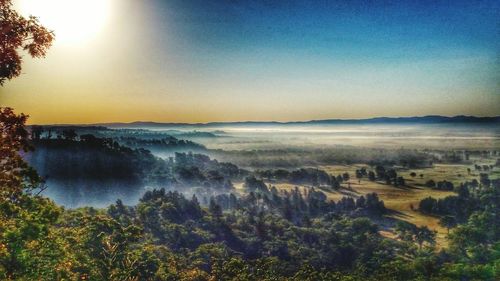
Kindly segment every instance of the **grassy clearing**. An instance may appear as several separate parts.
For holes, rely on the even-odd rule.
[[[357,179],[349,180],[352,191],[347,190],[347,193],[351,193],[356,197],[371,192],[376,192],[384,202],[386,207],[396,212],[390,216],[396,219],[407,221],[416,225],[421,226],[425,225],[437,232],[436,240],[438,247],[446,247],[446,240],[447,230],[439,225],[439,218],[422,214],[416,210],[420,201],[425,198],[431,196],[435,198],[442,198],[455,194],[452,192],[435,190],[424,187],[425,183],[431,179],[437,182],[445,180],[449,181],[456,185],[466,181],[479,178],[479,172],[475,171],[468,172],[467,168],[472,168],[469,165],[436,164],[433,168],[417,169],[397,169],[398,175],[403,176],[406,180],[406,187],[402,188],[398,188],[378,182],[370,182],[363,178],[359,183]],[[350,174],[352,178],[355,174],[355,170],[365,166],[370,171],[370,167],[363,165],[353,165],[345,166],[338,165],[334,166],[324,166],[320,167],[329,173],[337,175],[346,172]],[[339,200],[346,192],[344,189],[329,196],[334,200]],[[489,173],[491,179],[500,178],[500,172],[497,167]],[[384,229],[382,234],[390,237],[395,236],[390,229]],[[416,173],[415,177],[409,176],[412,172]]]
[[[389,215],[390,218],[407,221],[416,225],[421,226],[425,225],[437,232],[437,242],[438,246],[445,246],[446,236],[447,230],[439,225],[439,219],[435,217],[425,215],[411,208],[412,204],[417,209],[420,200],[429,196],[437,198],[442,198],[453,194],[453,192],[441,191],[413,187],[398,188],[380,183],[363,180],[359,182],[356,180],[350,180],[351,189],[342,188],[338,191],[332,191],[325,189],[321,189],[327,196],[330,200],[337,201],[346,196],[350,196],[356,198],[369,193],[376,192],[387,208],[395,212]],[[382,224],[383,233],[388,237],[395,237],[391,225]],[[285,183],[274,184],[279,189],[290,190],[294,189],[296,185]],[[299,186],[299,189],[303,190],[311,187],[303,186]]]
[[[416,210],[421,200],[427,197],[442,198],[455,194],[454,192],[434,190],[424,186],[426,181],[430,180],[439,181],[445,180],[450,181],[457,185],[464,181],[479,177],[478,172],[472,171],[469,175],[467,168],[472,166],[463,165],[436,164],[433,168],[417,169],[397,169],[398,175],[405,177],[407,186],[403,187],[396,187],[380,182],[372,182],[365,178],[359,181],[355,177],[355,170],[364,167],[368,170],[372,170],[369,166],[361,164],[353,165],[341,165],[321,166],[317,168],[325,170],[328,174],[336,175],[348,172],[352,178],[347,183],[343,183],[343,188],[337,191],[333,191],[329,188],[317,188],[324,192],[330,200],[337,201],[346,196],[350,196],[355,198],[369,193],[376,192],[387,208],[393,211],[387,218],[393,221],[394,219],[407,221],[418,226],[426,226],[437,232],[436,242],[438,247],[446,247],[446,240],[447,230],[439,225],[439,218],[422,214]],[[381,234],[387,237],[394,238],[395,236],[391,223],[381,222]],[[297,185],[286,183],[268,183],[282,190],[293,190]],[[500,172],[497,168],[490,172],[490,178],[496,178],[500,177]],[[242,183],[234,183],[238,192],[244,193]],[[301,191],[312,187],[306,186],[298,186]],[[415,172],[418,176],[414,177],[409,176],[411,172]],[[346,188],[350,185],[350,189]]]
[[[350,182],[351,187],[354,191],[354,195],[360,195],[375,191],[384,202],[386,207],[396,212],[389,216],[395,219],[407,221],[416,225],[421,226],[425,225],[431,229],[437,232],[436,240],[438,247],[444,247],[447,245],[446,241],[447,230],[439,225],[439,218],[422,214],[416,210],[420,201],[425,198],[431,196],[435,198],[442,198],[455,194],[452,192],[435,190],[424,187],[425,183],[429,180],[439,181],[446,180],[451,182],[456,185],[467,180],[471,180],[479,177],[478,173],[474,171],[468,172],[469,165],[436,164],[433,168],[417,169],[397,169],[398,175],[403,176],[406,180],[406,187],[402,188],[398,188],[377,182],[371,182],[364,179],[359,183],[357,179],[351,179]],[[347,172],[353,177],[357,168],[365,167],[370,171],[370,167],[363,165],[351,165],[345,166],[338,165],[334,166],[322,166],[321,168],[328,172],[335,175]],[[395,237],[392,228],[383,228],[382,234],[388,237]],[[345,193],[341,191],[331,196],[332,200],[338,200]],[[495,170],[490,173],[490,177],[496,178],[498,174]],[[410,175],[412,172],[416,173],[415,178]]]

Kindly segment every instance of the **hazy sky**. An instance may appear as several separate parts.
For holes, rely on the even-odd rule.
[[[32,123],[83,123],[145,120],[171,122],[239,121],[244,120],[301,120],[335,118],[361,118],[377,116],[408,116],[432,114],[453,115],[500,115],[500,1],[290,1],[286,1],[126,0],[16,0],[16,6],[25,14],[31,13],[40,16],[41,21],[56,32],[57,40],[45,60],[33,60],[26,57],[22,76],[0,88],[0,104],[30,114]]]

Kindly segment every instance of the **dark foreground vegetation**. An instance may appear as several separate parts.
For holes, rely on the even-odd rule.
[[[434,231],[406,223],[397,223],[398,240],[388,239],[380,235],[377,223],[388,212],[375,193],[357,198],[344,198],[336,203],[328,201],[322,191],[311,188],[306,192],[278,190],[265,184],[262,180],[229,163],[220,163],[203,155],[178,153],[170,161],[157,159],[146,150],[128,148],[114,141],[84,135],[77,139],[70,136],[47,140],[35,139],[40,154],[53,145],[62,151],[51,155],[59,167],[51,172],[55,178],[71,177],[71,167],[89,177],[108,166],[116,177],[128,176],[136,180],[156,178],[136,170],[133,166],[148,167],[148,173],[158,170],[163,182],[167,177],[181,186],[195,183],[207,189],[217,189],[222,192],[207,194],[206,198],[186,197],[180,193],[157,188],[146,192],[135,206],[126,206],[120,201],[103,209],[87,208],[67,210],[40,196],[41,178],[24,161],[17,151],[30,148],[28,134],[24,127],[25,117],[16,115],[9,109],[3,109],[1,123],[2,161],[0,215],[0,278],[10,280],[494,280],[499,277],[500,237],[498,214],[499,183],[483,178],[479,184],[465,182],[457,191],[457,196],[436,201],[428,198],[421,203],[420,210],[443,217],[443,224],[450,222],[449,247],[438,251],[434,245]],[[333,179],[315,170],[297,170],[289,173],[264,171],[259,175],[273,179],[281,174],[287,180],[332,184]],[[235,192],[229,182],[234,178],[245,179],[243,195]],[[107,156],[105,164],[96,159],[85,159],[78,155],[99,155]],[[71,162],[62,162],[59,157],[71,158],[66,155],[76,155]],[[383,178],[387,172],[380,169],[373,177]],[[358,171],[368,177],[369,172]]]

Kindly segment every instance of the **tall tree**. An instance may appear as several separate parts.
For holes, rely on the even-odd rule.
[[[21,72],[22,56],[19,52],[23,50],[33,57],[44,57],[54,38],[53,33],[49,31],[38,22],[37,18],[32,16],[25,18],[17,13],[13,8],[12,0],[0,0],[0,87],[4,82],[20,75]],[[37,186],[40,180],[35,171],[26,164],[19,154],[19,151],[27,151],[31,149],[28,141],[29,137],[25,124],[28,116],[23,114],[16,115],[12,108],[0,108],[0,159],[2,159],[2,164],[0,167],[0,197],[16,195],[24,188],[33,188]]]
[[[20,152],[32,149],[29,143],[29,134],[25,126],[28,116],[23,114],[15,114],[12,108],[6,107],[0,107],[0,247],[3,251],[0,255],[0,279],[33,280],[56,280],[53,268],[60,262],[59,258],[45,259],[43,263],[37,263],[37,257],[41,256],[42,247],[33,246],[46,242],[48,252],[57,254],[60,249],[53,243],[53,239],[48,238],[50,232],[48,226],[56,220],[60,210],[45,199],[29,195],[32,191],[40,186],[41,180],[34,169],[30,167],[21,156]],[[44,57],[55,36],[45,28],[41,26],[35,17],[24,18],[12,9],[12,0],[0,0],[0,87],[7,81],[21,74],[22,55],[18,52],[25,51],[32,57]]]
[[[29,135],[24,126],[28,116],[23,114],[16,115],[12,108],[6,108],[0,108],[0,157],[1,161],[0,170],[0,200],[7,198],[12,198],[18,196],[26,189],[31,190],[39,186],[40,179],[35,171],[24,161],[19,152],[24,151],[26,152],[32,149],[29,143]]]
[[[455,218],[452,216],[443,216],[440,221],[440,225],[446,228],[449,235],[450,228],[454,227],[457,223]]]

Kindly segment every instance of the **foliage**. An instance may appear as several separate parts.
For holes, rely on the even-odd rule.
[[[25,18],[18,14],[12,7],[11,0],[0,0],[0,87],[4,84],[6,80],[9,80],[20,75],[22,68],[22,57],[19,51],[23,50],[33,57],[44,57],[54,38],[53,33],[49,31],[38,22],[37,18],[33,17]]]
[[[99,138],[89,133],[79,135],[71,128],[61,128],[58,138],[52,140],[52,130],[33,126],[30,135],[25,127],[27,115],[16,115],[11,108],[0,108],[0,280],[295,280],[500,280],[500,242],[498,181],[491,181],[486,174],[480,175],[480,180],[457,188],[458,195],[439,200],[428,198],[421,202],[419,210],[443,216],[442,224],[450,228],[459,223],[449,234],[450,249],[437,252],[434,246],[435,233],[427,228],[400,222],[395,226],[400,240],[391,240],[381,236],[377,225],[373,221],[380,220],[387,210],[375,192],[355,199],[346,196],[337,202],[327,201],[325,194],[313,188],[303,192],[297,188],[291,191],[279,191],[273,186],[268,187],[261,178],[317,186],[328,185],[336,189],[351,176],[346,173],[335,177],[316,169],[261,171],[253,175],[231,163],[219,162],[203,154],[177,153],[167,161],[156,158],[145,147],[178,147],[204,149],[191,142],[153,136],[148,140],[134,138],[117,140],[106,136],[109,132],[100,128],[91,129],[102,134]],[[182,193],[156,189],[146,192],[136,206],[125,206],[121,200],[104,209],[85,208],[66,210],[36,193],[44,188],[42,179],[23,159],[22,154],[32,149],[29,136],[45,159],[55,164],[47,169],[53,179],[116,179],[178,188],[195,186],[212,192],[205,192],[202,205],[195,194],[189,200]],[[425,166],[429,162],[428,155],[409,151],[387,152],[340,150],[333,153],[319,149],[311,151],[284,151],[270,151],[264,159],[258,151],[236,152],[211,151],[215,155],[258,166],[285,167],[323,163],[367,163],[375,167],[375,171],[358,170],[355,175],[358,180],[364,177],[400,186],[406,183],[393,169],[383,167],[398,164],[407,167]],[[32,17],[26,20],[13,11],[9,0],[0,0],[0,84],[21,74],[21,57],[18,52],[22,48],[34,57],[44,57],[54,37]],[[233,179],[244,179],[248,193],[239,197],[231,192]],[[437,182],[438,189],[454,189],[447,181]],[[476,166],[476,170],[487,170],[491,168]]]
[[[136,206],[126,206],[120,200],[105,209],[84,208],[66,211],[48,200],[33,194],[32,187],[39,183],[38,176],[22,181],[23,175],[35,175],[19,154],[19,148],[5,154],[18,163],[18,168],[3,167],[2,179],[15,175],[9,183],[10,189],[2,189],[10,200],[0,201],[0,278],[10,280],[210,280],[475,280],[496,280],[499,271],[498,192],[497,181],[490,181],[491,186],[471,191],[471,184],[465,184],[457,189],[458,199],[446,199],[442,201],[459,200],[466,208],[465,222],[451,229],[449,249],[437,253],[434,248],[435,233],[426,228],[400,222],[396,227],[400,241],[383,238],[378,232],[378,226],[371,221],[379,219],[386,211],[383,203],[375,193],[356,198],[346,197],[337,202],[328,202],[324,193],[313,188],[306,190],[279,191],[254,177],[247,177],[246,187],[253,191],[241,196],[223,192],[210,198],[206,208],[199,202],[197,196],[188,199],[180,193],[162,189],[147,191]],[[37,146],[52,145],[97,151],[101,150],[110,155],[140,155],[141,162],[148,159],[153,167],[164,165],[183,183],[195,179],[215,182],[232,177],[240,177],[246,173],[228,163],[220,163],[203,155],[179,153],[170,161],[159,162],[145,151],[135,150],[117,144],[112,140],[85,135],[77,137],[69,133],[59,139],[50,140],[36,139]],[[25,116],[17,116],[10,110],[3,110],[3,141],[12,147],[29,148],[28,133],[24,128]],[[443,208],[450,214],[456,217],[455,209]],[[185,172],[198,170],[198,174]]]

